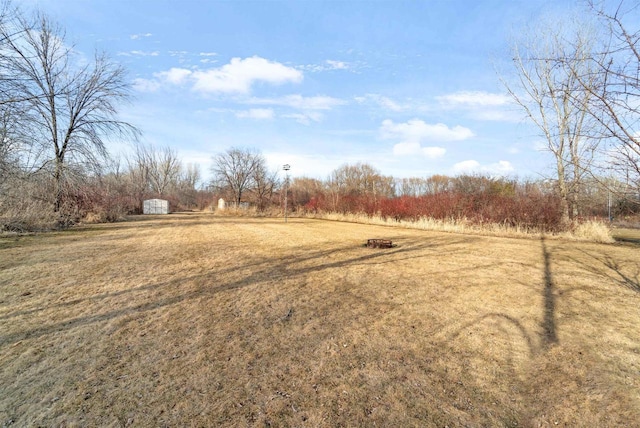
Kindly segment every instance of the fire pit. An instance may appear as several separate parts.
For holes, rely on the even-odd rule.
[[[366,247],[373,248],[391,248],[394,246],[393,245],[391,240],[381,239],[368,239],[366,245]]]

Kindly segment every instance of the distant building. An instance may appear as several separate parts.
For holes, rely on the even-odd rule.
[[[169,214],[169,203],[167,200],[157,199],[151,199],[143,201],[143,214]]]

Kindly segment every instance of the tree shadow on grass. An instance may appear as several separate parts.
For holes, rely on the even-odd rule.
[[[129,302],[135,301],[135,294],[159,292],[168,294],[185,286],[193,288],[193,284],[198,284],[197,288],[137,305],[130,305],[96,314],[81,316],[27,330],[0,336],[0,346],[18,342],[25,339],[37,338],[56,332],[64,331],[81,326],[112,320],[116,318],[155,310],[208,296],[240,289],[249,286],[271,283],[293,278],[305,278],[310,275],[326,270],[343,268],[356,265],[391,263],[424,257],[423,251],[434,248],[440,251],[446,246],[460,245],[474,238],[462,238],[454,240],[423,240],[405,241],[397,247],[382,251],[375,251],[362,247],[344,246],[323,250],[310,250],[304,247],[298,249],[295,257],[261,257],[237,266],[233,266],[198,275],[194,275],[117,291],[88,296],[61,303],[50,304],[45,306],[1,315],[0,320],[8,320],[20,317],[33,316],[41,312],[71,307],[88,303],[126,296]],[[220,284],[219,277],[246,269],[251,272],[233,281]],[[327,256],[343,252],[355,252],[349,257],[327,262]],[[310,262],[317,262],[310,266],[304,266]]]
[[[527,345],[529,352],[529,356],[533,357],[547,350],[552,346],[560,342],[557,334],[556,311],[556,286],[554,282],[551,264],[551,254],[546,244],[544,237],[541,237],[541,246],[543,262],[542,305],[542,314],[540,324],[541,332],[537,341],[534,340],[534,335],[528,332],[519,320],[507,314],[494,312],[482,315],[464,324],[456,330],[450,338],[458,337],[463,331],[476,325],[486,319],[498,319],[512,325],[520,334]]]
[[[615,259],[609,254],[597,255],[581,249],[581,253],[588,257],[589,263],[572,259],[577,263],[581,263],[584,268],[595,275],[609,280],[618,285],[640,294],[640,262],[628,260],[625,263]]]
[[[543,315],[541,345],[542,349],[545,350],[551,346],[559,342],[556,330],[556,306],[555,285],[551,268],[550,253],[545,242],[544,237],[541,237],[541,244],[544,262],[544,276],[543,307],[544,313]]]

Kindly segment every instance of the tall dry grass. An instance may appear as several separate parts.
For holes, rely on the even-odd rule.
[[[307,218],[313,218],[362,224],[377,225],[411,229],[486,236],[528,238],[537,238],[541,236],[579,241],[601,243],[611,243],[615,242],[611,234],[610,228],[604,223],[592,220],[584,222],[578,222],[567,231],[554,233],[533,227],[526,227],[492,223],[482,224],[473,223],[464,218],[458,219],[449,219],[445,220],[423,217],[416,221],[404,220],[397,220],[390,218],[384,218],[380,216],[369,216],[364,214],[320,213],[307,213],[300,216]]]
[[[7,232],[20,233],[49,230],[55,227],[59,217],[53,210],[53,204],[48,195],[46,186],[26,180],[15,179],[0,184],[0,232]]]

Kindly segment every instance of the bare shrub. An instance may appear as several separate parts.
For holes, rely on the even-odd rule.
[[[50,198],[51,193],[45,190],[50,187],[45,179],[33,180],[15,177],[2,183],[0,194],[0,231],[7,232],[26,232],[48,230],[56,226],[59,217],[53,212],[53,202]]]
[[[610,228],[602,222],[590,220],[591,221],[582,222],[576,225],[572,231],[571,235],[577,239],[594,242],[605,243],[613,243],[615,241],[611,234]]]

